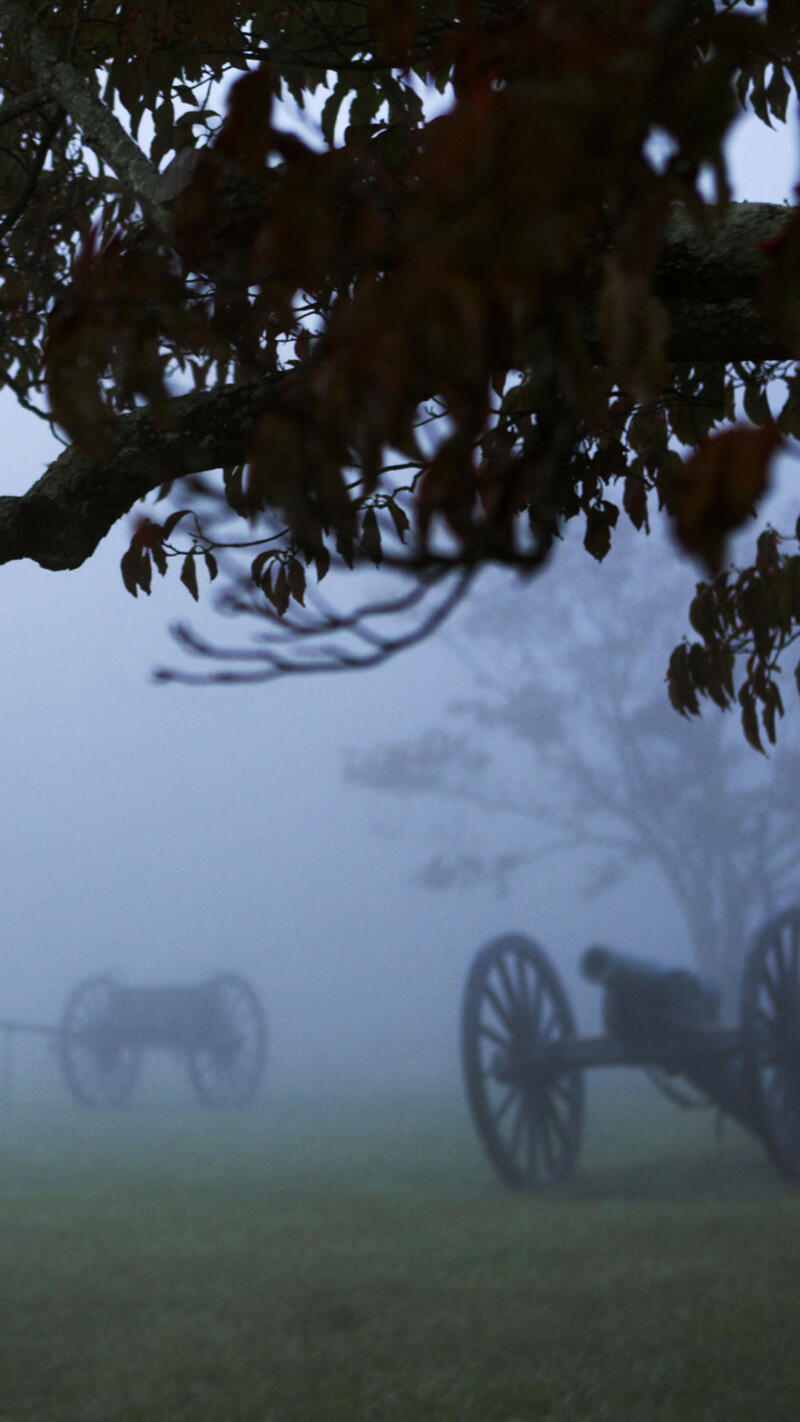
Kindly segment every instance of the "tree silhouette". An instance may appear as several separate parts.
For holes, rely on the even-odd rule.
[[[540,599],[475,597],[455,636],[471,672],[472,694],[455,702],[446,723],[405,740],[349,753],[344,773],[358,784],[395,795],[428,795],[472,809],[466,823],[480,828],[484,849],[432,854],[419,873],[420,882],[432,888],[458,888],[484,878],[503,887],[516,870],[538,873],[552,856],[591,856],[586,891],[598,893],[625,881],[634,889],[643,865],[656,865],[681,910],[698,968],[721,984],[731,1007],[737,1002],[743,959],[757,924],[796,897],[800,867],[800,755],[786,741],[766,759],[755,759],[722,713],[709,713],[692,726],[671,711],[657,681],[666,645],[680,633],[687,578],[667,549],[654,547],[645,561],[626,539],[615,563],[594,576],[565,551],[561,578],[544,577]],[[531,824],[528,849],[497,843],[497,814]]]
[[[27,557],[52,570],[79,567],[117,520],[148,495],[172,503],[137,510],[121,574],[134,595],[176,563],[191,598],[221,573],[226,611],[256,620],[254,640],[239,653],[182,629],[185,648],[215,659],[201,676],[264,679],[290,670],[370,665],[431,631],[449,614],[480,568],[496,562],[535,572],[553,557],[558,530],[575,521],[591,556],[604,559],[620,516],[642,531],[662,507],[711,579],[694,617],[695,641],[677,650],[670,673],[673,703],[691,715],[705,696],[725,706],[738,698],[747,739],[773,738],[778,713],[775,667],[798,633],[800,568],[794,527],[760,546],[751,567],[725,572],[726,540],[764,494],[779,443],[800,431],[797,373],[800,221],[792,209],[730,201],[724,141],[744,105],[766,123],[783,122],[800,74],[796,6],[780,0],[640,0],[318,0],[311,6],[276,0],[85,0],[42,7],[25,0],[0,0],[0,378],[20,403],[61,430],[67,446],[24,495],[0,497],[0,562]],[[381,594],[335,607],[318,590],[329,569],[381,568]],[[302,111],[295,133],[283,121],[289,99]]]

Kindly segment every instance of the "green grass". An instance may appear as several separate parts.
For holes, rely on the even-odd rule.
[[[565,1188],[533,1199],[506,1194],[484,1162],[460,1100],[389,1099],[362,1103],[267,1102],[250,1113],[229,1116],[143,1105],[109,1117],[23,1105],[0,1128],[0,1422],[122,1422],[126,1419],[286,1422],[368,1419],[462,1419],[466,1422],[520,1422],[689,1419],[693,1422],[795,1419],[800,1395],[800,1197],[775,1177],[757,1145],[730,1126],[718,1144],[708,1114],[686,1115],[629,1085],[614,1099],[590,1095],[589,1130],[578,1174]]]

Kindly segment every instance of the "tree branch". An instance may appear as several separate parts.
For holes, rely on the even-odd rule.
[[[788,354],[771,334],[758,307],[759,288],[769,266],[761,245],[782,232],[793,215],[793,209],[770,203],[733,203],[716,218],[712,214],[707,228],[702,228],[683,207],[674,206],[655,278],[655,290],[666,307],[672,326],[667,350],[671,358],[680,362],[747,361],[760,362],[785,358]]]
[[[84,140],[111,169],[122,184],[138,201],[146,218],[163,234],[169,234],[172,219],[157,199],[158,174],[112,112],[94,95],[87,79],[59,55],[44,32],[33,20],[30,7],[21,0],[0,0],[0,28],[9,47],[15,43],[23,56],[41,96],[54,101],[68,114],[80,131]]]
[[[76,569],[92,555],[99,542],[137,500],[172,479],[241,462],[245,458],[257,421],[275,404],[289,377],[278,376],[178,397],[168,403],[168,419],[158,424],[148,409],[121,416],[115,422],[112,454],[104,459],[92,459],[73,445],[66,449],[24,495],[0,497],[0,564],[26,557],[51,570]]]
[[[100,540],[134,503],[168,480],[243,462],[247,457],[258,419],[281,400],[291,373],[178,397],[169,402],[165,419],[159,424],[147,409],[118,417],[112,430],[113,454],[94,460],[73,446],[64,451],[24,496],[0,498],[0,564],[25,557],[53,570],[76,568],[91,556]],[[671,346],[683,362],[780,359],[784,354],[771,339],[757,308],[758,285],[767,264],[758,243],[780,231],[791,215],[790,210],[767,204],[735,204],[706,234],[682,212],[676,212],[667,236],[656,283],[672,320]],[[7,11],[19,12],[21,7],[10,0],[0,0],[0,26]]]

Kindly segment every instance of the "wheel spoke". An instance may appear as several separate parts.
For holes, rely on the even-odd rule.
[[[487,945],[475,958],[467,981],[462,1018],[462,1053],[468,1097],[474,1121],[489,1157],[509,1185],[534,1188],[563,1177],[574,1164],[580,1140],[583,1109],[583,1081],[579,1070],[553,1077],[547,1049],[574,1036],[574,1026],[568,1002],[553,967],[533,942],[510,934]]]
[[[507,1048],[511,1044],[511,1040],[510,1036],[504,1036],[494,1028],[484,1023],[479,1023],[477,1030],[480,1036],[487,1038],[502,1048]]]
[[[513,1082],[508,1088],[506,1094],[499,1105],[493,1111],[493,1119],[495,1124],[499,1125],[515,1098],[521,1094],[521,1085],[517,1082]]]
[[[488,982],[485,987],[485,996],[494,1009],[497,1015],[506,1025],[510,1033],[513,1033],[513,1024],[509,1015],[506,1009],[493,986]]]
[[[780,994],[778,984],[769,965],[765,961],[762,974],[762,985],[769,997],[776,1006],[779,1002],[780,998]]]
[[[516,1161],[526,1119],[524,1095],[521,1091],[518,1095],[516,1115],[512,1125],[509,1146],[511,1157]]]
[[[743,980],[742,1027],[745,1078],[754,1115],[753,1127],[760,1135],[775,1164],[784,1174],[796,1178],[800,1173],[800,1021],[798,1017],[798,978],[800,954],[800,909],[789,909],[768,923],[758,937],[748,959]]]
[[[520,1004],[524,1008],[528,1006],[530,1001],[528,989],[528,974],[526,968],[526,962],[522,954],[517,954],[515,957],[516,968],[519,991],[518,995]]]
[[[498,962],[498,971],[506,992],[506,999],[509,1010],[513,1018],[515,1008],[517,1007],[517,1000],[506,962],[504,958],[500,958]]]
[[[540,1035],[541,1027],[543,988],[541,978],[537,976],[535,980],[533,997],[530,1016],[531,1029],[532,1035],[536,1038]]]
[[[565,1149],[570,1145],[570,1139],[567,1127],[560,1117],[551,1092],[546,1099],[545,1110],[547,1118],[551,1124],[562,1145]]]
[[[549,1178],[554,1175],[555,1157],[550,1131],[550,1119],[547,1109],[546,1097],[542,1105],[542,1111],[538,1114],[537,1118],[540,1129],[539,1135],[545,1159],[546,1171]]]

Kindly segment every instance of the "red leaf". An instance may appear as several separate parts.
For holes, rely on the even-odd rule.
[[[778,429],[771,424],[758,428],[738,426],[711,437],[682,467],[673,478],[667,502],[668,509],[674,520],[678,540],[687,551],[702,559],[712,573],[717,573],[724,560],[726,536],[753,515],[757,504],[769,487],[771,461],[782,441]]]

